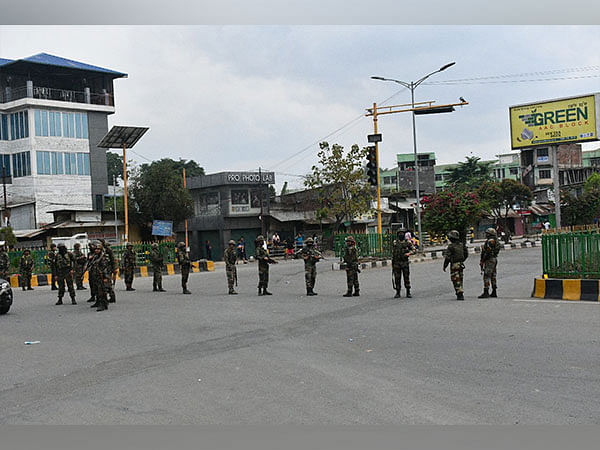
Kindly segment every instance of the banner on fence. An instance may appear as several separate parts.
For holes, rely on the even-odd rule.
[[[154,220],[152,227],[152,235],[159,236],[168,236],[168,237],[172,235],[173,227],[173,221],[168,221]]]

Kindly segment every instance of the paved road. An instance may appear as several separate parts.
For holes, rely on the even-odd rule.
[[[481,285],[476,257],[467,260],[466,302],[455,302],[448,274],[441,271],[441,262],[426,262],[412,265],[414,299],[392,299],[390,269],[369,269],[361,274],[362,297],[345,299],[345,273],[323,269],[317,277],[317,297],[304,297],[303,270],[300,261],[288,261],[272,267],[271,297],[256,296],[256,266],[240,265],[240,296],[226,296],[225,272],[191,274],[192,297],[179,294],[179,277],[165,277],[166,294],[151,293],[151,279],[135,279],[136,293],[124,292],[122,283],[118,285],[118,303],[103,313],[96,313],[85,304],[54,306],[55,294],[45,287],[28,294],[17,291],[13,310],[0,319],[0,423],[91,424],[385,424],[405,423],[470,424],[600,423],[600,305],[593,303],[540,302],[529,299],[533,276],[540,272],[540,249],[524,249],[501,252],[499,299],[477,300]],[[41,340],[41,344],[25,346],[28,340]]]

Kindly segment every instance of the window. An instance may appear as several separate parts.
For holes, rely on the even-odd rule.
[[[6,176],[10,176],[11,175],[10,156],[11,155],[1,155],[0,160],[0,164],[3,164],[0,168],[0,177],[2,174],[2,170],[4,170]]]
[[[68,120],[68,114],[66,113],[62,113],[63,131],[63,136],[65,137],[69,137]]]
[[[63,174],[63,162],[62,153],[58,152],[51,152],[51,155],[52,167],[51,171],[53,175],[62,174]]]
[[[442,174],[435,174],[435,181],[443,181],[443,177]]]
[[[9,140],[9,132],[8,119],[8,115],[3,114],[1,115],[0,124],[0,139],[3,140]]]
[[[518,168],[514,167],[515,168],[509,168],[509,171],[510,175],[518,175]]]
[[[41,114],[41,122],[42,136],[48,136],[48,112],[46,111],[42,111]]]
[[[549,169],[545,169],[543,170],[539,170],[539,178],[542,179],[548,179],[552,178],[552,171]]]
[[[231,193],[231,201],[232,205],[246,205],[249,203],[248,192],[247,190],[232,190]]]
[[[83,113],[81,116],[82,124],[82,136],[84,139],[88,139],[88,122],[87,113]]]
[[[66,175],[72,175],[71,168],[70,154],[65,152],[65,153],[61,154],[64,155],[64,171]]]
[[[80,139],[81,137],[82,139],[81,117],[81,114],[77,113],[75,115],[74,113],[75,121],[75,131],[76,129],[75,137]]]
[[[40,175],[49,175],[51,172],[50,163],[49,152],[45,151],[37,151],[36,153],[37,173]]]
[[[384,177],[383,180],[383,184],[391,184],[391,177]]]
[[[537,157],[541,157],[543,156],[547,157],[548,155],[548,148],[539,148],[541,149],[537,149]]]
[[[20,152],[22,153],[13,154],[12,157],[13,177],[20,177],[27,176],[31,175],[30,152]],[[7,159],[4,160],[8,163]],[[5,155],[5,157],[9,155]]]
[[[69,127],[69,133],[68,137],[72,138],[75,137],[74,118],[74,114],[72,113],[68,113]]]

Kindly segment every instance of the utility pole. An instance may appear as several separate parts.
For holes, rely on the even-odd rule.
[[[123,168],[124,190],[124,206],[125,228],[125,241],[128,242],[128,210],[127,187],[127,178],[126,147],[126,143],[123,143]]]
[[[376,193],[377,191],[377,222],[378,226],[377,231],[380,236],[382,233],[381,210],[381,201],[380,178],[380,161],[379,156],[378,141],[375,142],[376,158],[377,182]],[[377,120],[377,104],[373,102],[373,112],[374,134],[377,135],[378,133]]]
[[[555,201],[555,212],[556,228],[557,230],[561,228],[561,215],[560,192],[559,163],[558,158],[558,145],[552,145],[553,171],[553,186]]]
[[[261,229],[261,233],[264,238],[265,230],[264,226],[263,209],[263,203],[262,182],[262,174],[260,166],[259,168],[259,187],[260,207],[260,213]],[[265,241],[266,243],[266,239],[265,237]]]
[[[6,221],[6,223],[3,223],[2,226],[9,226],[10,224],[10,212],[8,211],[7,204],[6,180],[6,169],[4,165],[2,167],[2,180],[3,184],[4,204],[4,218]]]
[[[189,245],[188,242],[188,221],[186,217],[184,224],[185,224],[185,243],[187,249]],[[183,167],[183,186],[185,190],[186,188],[186,174],[185,167]]]
[[[119,246],[121,243],[120,237],[118,232],[117,217],[117,210],[116,191],[116,187],[117,185],[116,180],[117,176],[115,174],[113,177],[113,201],[114,217],[115,237]]]

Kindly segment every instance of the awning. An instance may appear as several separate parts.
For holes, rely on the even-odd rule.
[[[46,229],[31,229],[27,230],[14,230],[15,237],[18,238],[31,238],[42,234],[46,232]]]
[[[552,211],[545,207],[541,205],[530,205],[528,209],[534,214],[540,216],[545,216],[551,213]]]

